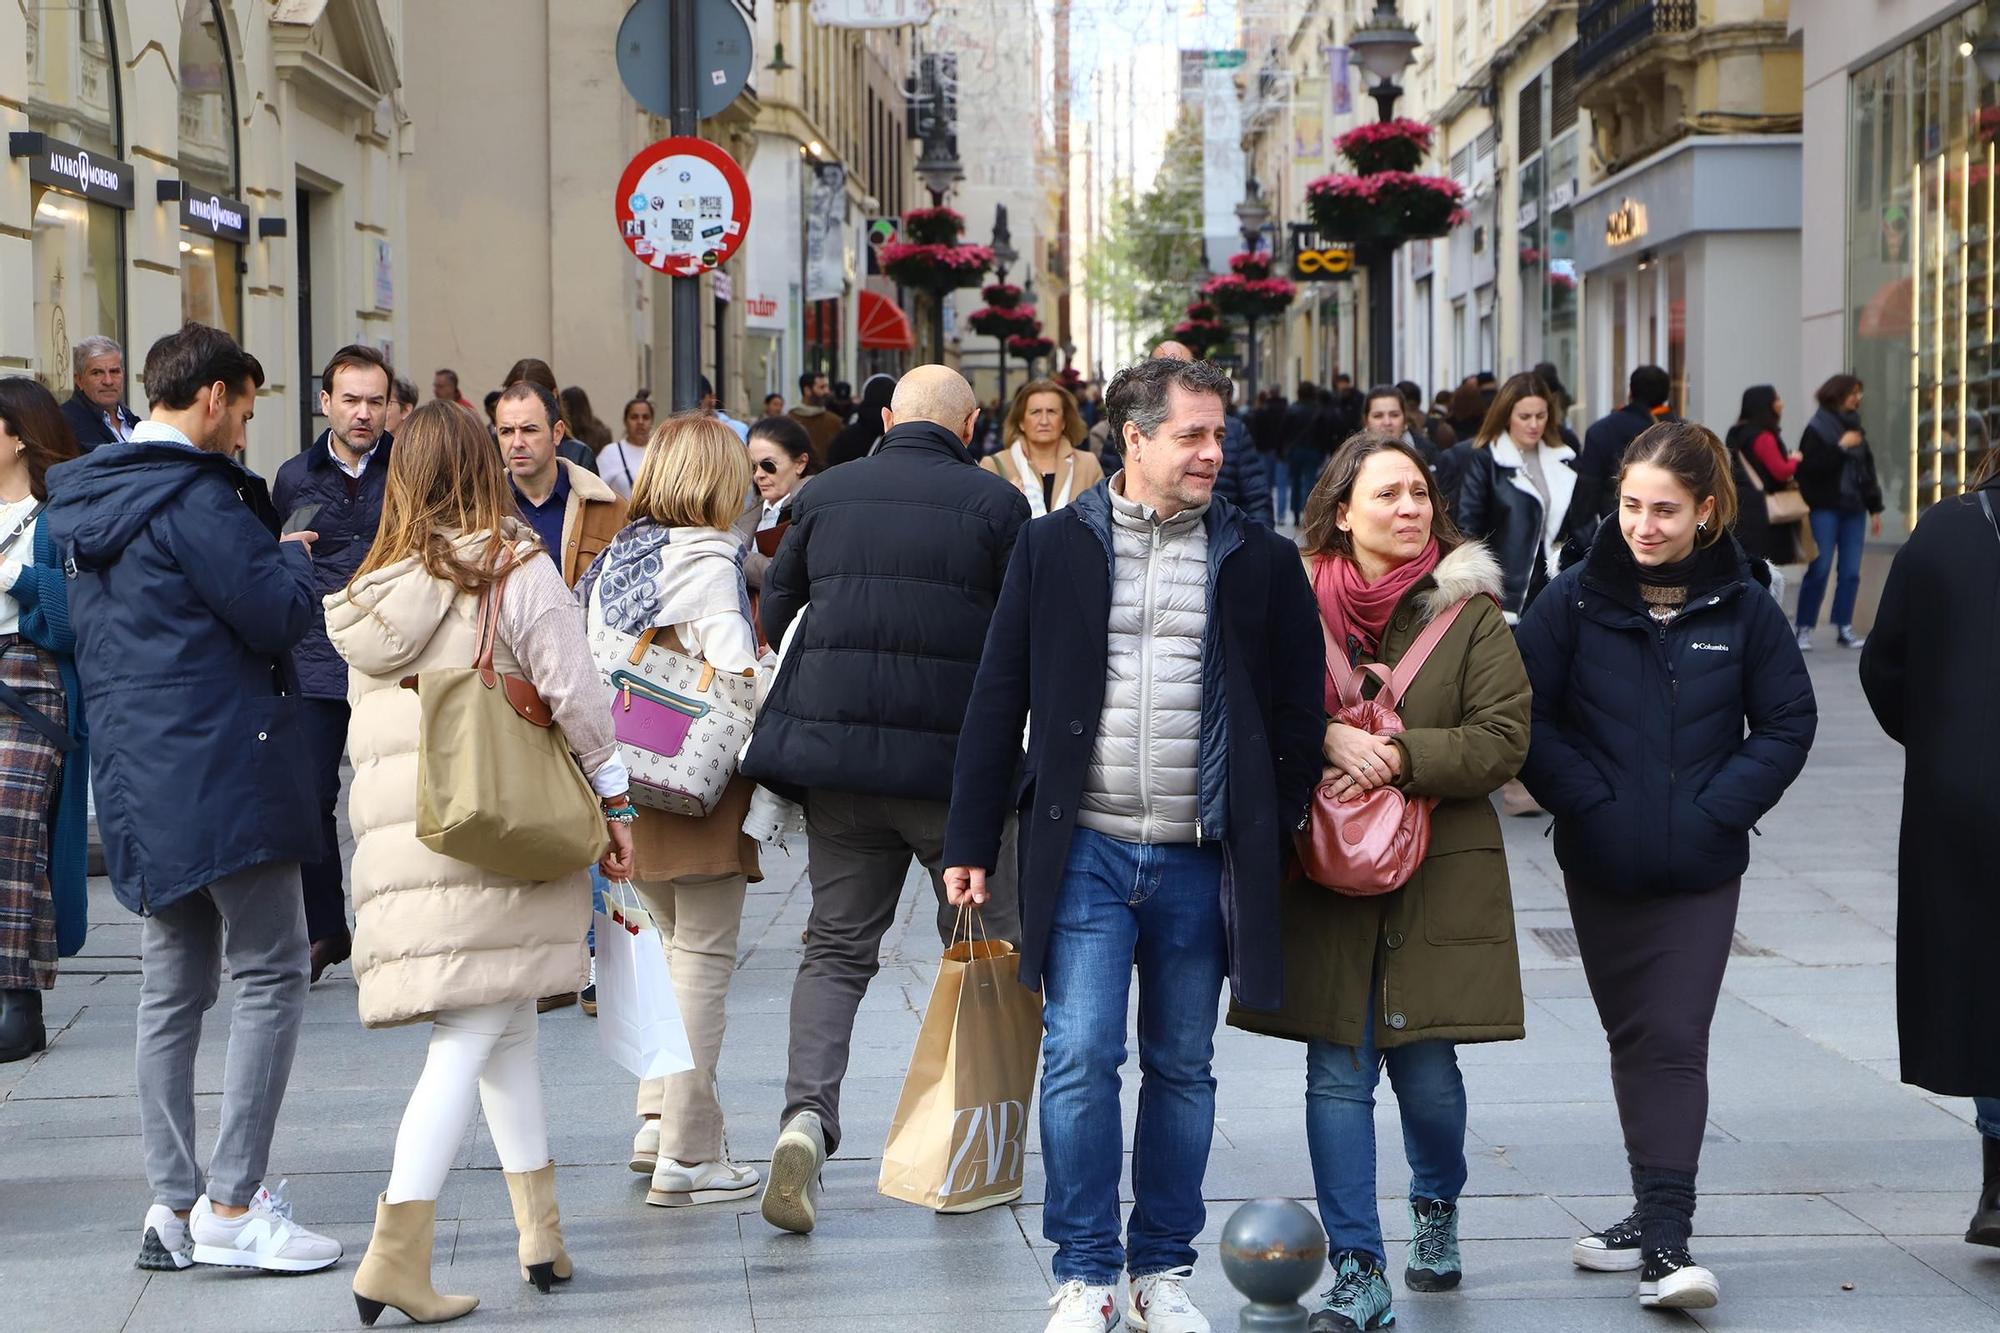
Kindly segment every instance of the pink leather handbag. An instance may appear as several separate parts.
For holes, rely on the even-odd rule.
[[[1303,871],[1316,883],[1350,896],[1375,896],[1399,889],[1414,875],[1427,854],[1434,797],[1409,797],[1393,786],[1377,787],[1354,800],[1340,801],[1333,792],[1342,774],[1329,767],[1316,788],[1304,825],[1294,836]],[[1345,646],[1336,644],[1322,619],[1329,679],[1341,704],[1332,720],[1381,736],[1404,730],[1397,708],[1403,694],[1467,603],[1462,600],[1434,619],[1404,653],[1393,672],[1377,663],[1358,670],[1348,663]],[[1362,698],[1362,683],[1369,674],[1382,682],[1374,698]]]

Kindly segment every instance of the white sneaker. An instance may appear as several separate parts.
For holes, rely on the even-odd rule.
[[[1193,1269],[1186,1266],[1131,1278],[1125,1320],[1132,1329],[1150,1333],[1211,1333],[1211,1325],[1190,1300],[1183,1285],[1193,1276]]]
[[[1814,650],[1813,633],[1811,629],[1800,628],[1797,632],[1797,645],[1802,652],[1809,652]]]
[[[761,1204],[761,1214],[770,1225],[798,1234],[809,1234],[816,1224],[817,1203],[821,1187],[821,1176],[827,1157],[823,1127],[819,1116],[811,1111],[800,1111],[787,1123],[773,1148],[770,1177]]]
[[[660,1121],[656,1118],[642,1120],[641,1126],[634,1138],[628,1166],[632,1172],[649,1175],[657,1169],[660,1138]]]
[[[142,1230],[142,1247],[136,1263],[137,1268],[153,1271],[175,1271],[187,1269],[195,1262],[187,1223],[165,1205],[155,1204],[148,1210]]]
[[[761,1183],[761,1176],[755,1169],[723,1160],[685,1165],[671,1159],[662,1159],[653,1174],[645,1203],[662,1207],[683,1207],[744,1198],[756,1192]]]
[[[289,1273],[307,1273],[330,1267],[342,1257],[341,1243],[306,1229],[292,1220],[290,1205],[282,1198],[283,1181],[276,1193],[261,1187],[244,1215],[228,1220],[216,1215],[206,1194],[196,1201],[187,1224],[193,1243],[192,1258],[197,1263]]]
[[[1108,1333],[1119,1325],[1114,1285],[1088,1285],[1081,1279],[1070,1279],[1062,1284],[1048,1304],[1055,1312],[1045,1327],[1044,1333]]]

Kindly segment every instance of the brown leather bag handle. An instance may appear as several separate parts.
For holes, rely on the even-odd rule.
[[[482,591],[477,616],[477,634],[475,656],[472,665],[487,688],[493,688],[497,683],[497,674],[492,666],[500,608],[501,589],[514,561],[512,547],[503,546],[494,567],[494,577]]]

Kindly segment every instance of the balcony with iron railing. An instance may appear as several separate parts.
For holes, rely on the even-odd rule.
[[[1588,0],[1578,13],[1575,67],[1579,78],[1600,71],[1654,35],[1692,32],[1698,25],[1697,0]]]

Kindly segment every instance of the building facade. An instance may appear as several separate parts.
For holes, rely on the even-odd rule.
[[[191,318],[228,328],[262,362],[268,378],[248,436],[251,466],[270,471],[314,428],[318,369],[334,348],[354,340],[381,346],[393,357],[408,349],[407,251],[402,180],[410,126],[401,103],[400,2],[384,0],[81,0],[0,9],[0,116],[10,151],[0,182],[0,371],[35,374],[61,398],[72,392],[72,347],[87,336],[108,335],[127,349],[129,402],[143,415],[146,401],[139,373],[150,342]]]
[[[1803,388],[1843,369],[1860,375],[1866,386],[1862,413],[1884,486],[1889,532],[1906,534],[1927,507],[1961,492],[1982,467],[2000,419],[2000,356],[1995,349],[1995,142],[2000,133],[2000,6],[1884,0],[1840,15],[1811,3],[1794,3],[1790,22],[1802,43],[1804,67],[1804,181],[1802,327]]]

